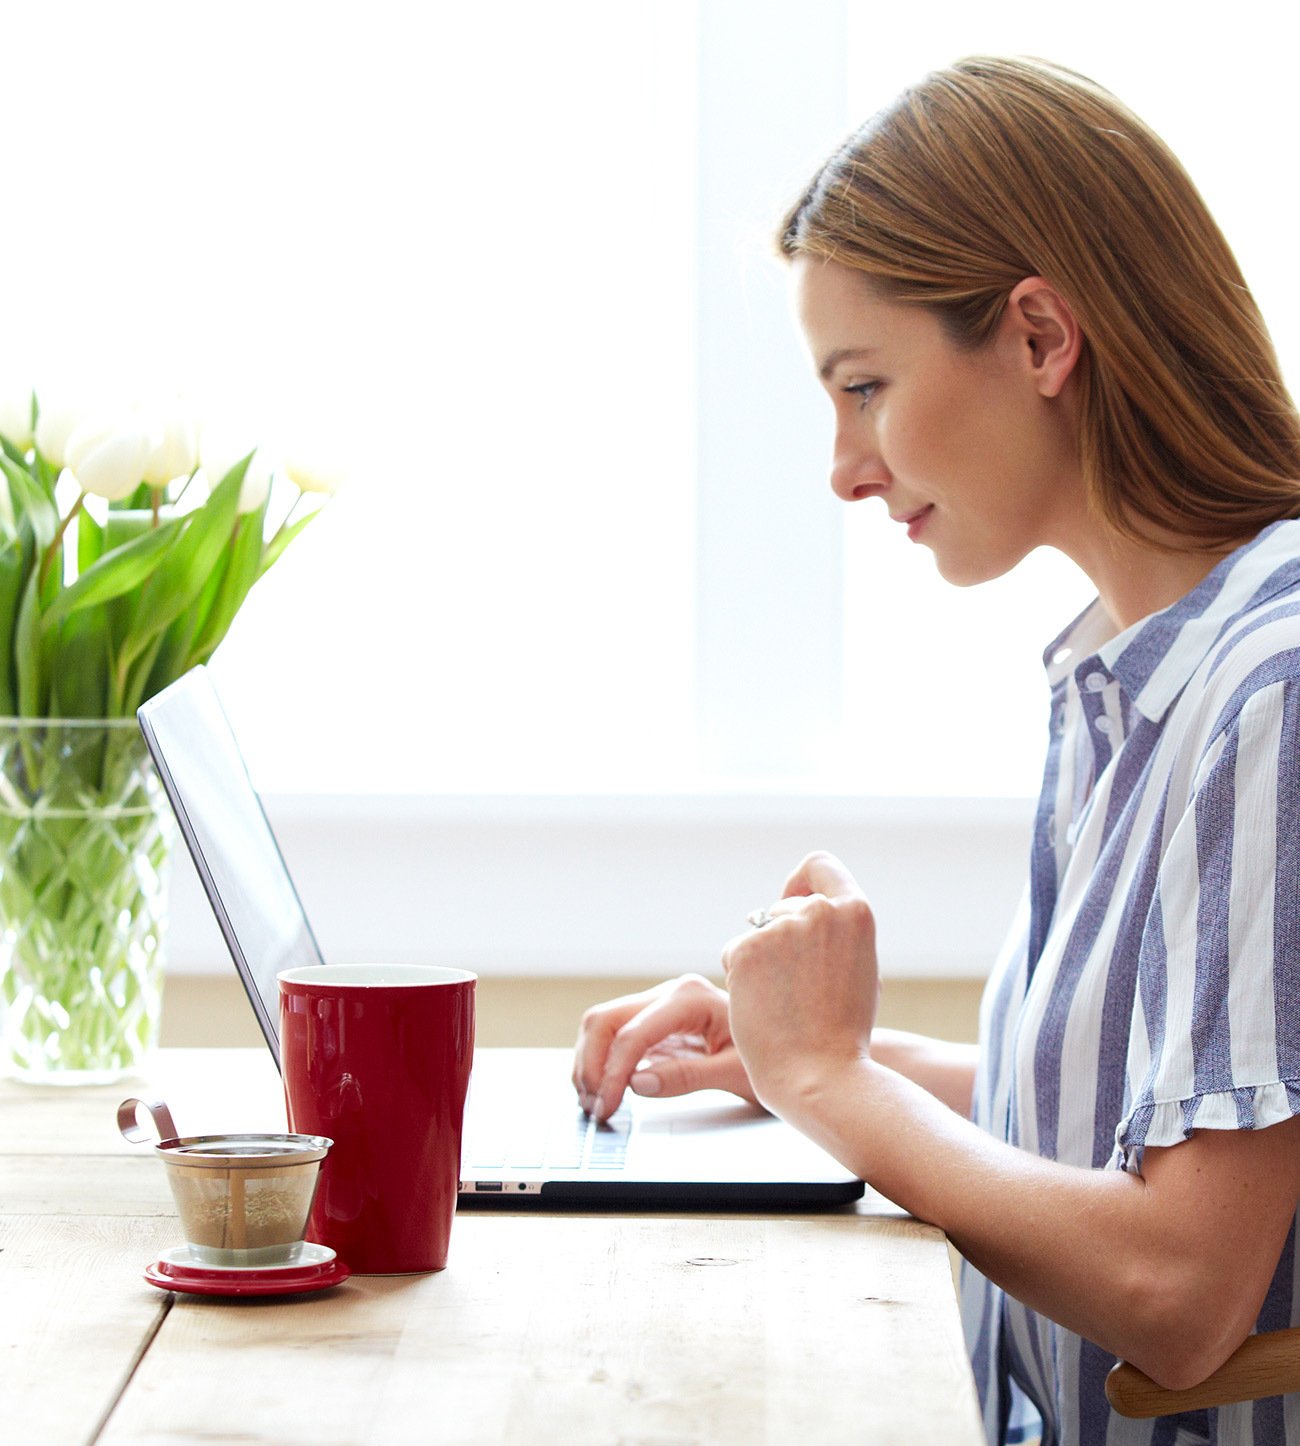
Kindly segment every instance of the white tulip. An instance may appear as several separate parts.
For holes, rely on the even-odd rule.
[[[161,488],[180,478],[188,478],[197,467],[199,458],[198,430],[192,419],[180,410],[166,418],[159,429],[157,440],[144,469],[143,479],[152,487]]]
[[[79,451],[75,466],[69,461],[69,467],[83,491],[106,499],[110,502],[124,500],[141,484],[144,470],[156,441],[150,433],[139,431],[111,434],[88,444]]]
[[[118,429],[102,417],[81,423],[73,427],[64,440],[57,463],[75,473],[82,460],[104,442],[118,433]],[[51,461],[56,460],[42,449],[43,454]]]
[[[0,384],[0,436],[5,437],[19,452],[25,452],[32,445],[33,433],[31,422],[31,392],[29,387],[25,392],[21,387],[10,387],[6,384]]]
[[[265,502],[270,493],[275,469],[273,464],[259,448],[251,459],[242,484],[237,509],[241,515],[258,510]]]
[[[323,458],[292,456],[283,468],[283,474],[303,492],[332,495],[338,491],[344,480],[342,469]]]
[[[255,450],[255,443],[240,434],[205,428],[202,433],[199,445],[200,464],[212,488],[218,486],[234,466]]]
[[[242,514],[254,511],[261,507],[269,493],[276,468],[273,461],[263,448],[254,446],[251,442],[204,429],[200,446],[202,466],[210,488],[215,488],[242,459],[252,453],[241,488],[237,511]]]
[[[78,427],[78,413],[74,407],[66,403],[58,402],[48,405],[41,401],[34,438],[37,449],[45,460],[57,469],[65,466],[67,442]]]

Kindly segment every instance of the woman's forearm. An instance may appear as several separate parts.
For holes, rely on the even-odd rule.
[[[978,1045],[950,1042],[899,1030],[878,1028],[872,1032],[870,1049],[872,1058],[917,1084],[962,1116],[968,1118],[971,1113],[975,1074],[978,1057]]]
[[[1200,1130],[1182,1144],[1144,1149],[1141,1174],[1056,1163],[992,1137],[917,1081],[936,1077],[924,1064],[931,1047],[873,1031],[879,989],[873,912],[842,863],[814,853],[793,874],[768,926],[738,937],[724,950],[732,1038],[758,1099],[915,1216],[939,1225],[973,1264],[1024,1304],[1138,1366],[1165,1386],[1191,1385],[1217,1367],[1253,1327],[1273,1276],[1300,1197],[1300,1117],[1265,1129]],[[960,1078],[964,1095],[969,1075],[940,1068],[936,1079],[945,1093]],[[890,1053],[912,1073],[888,1067]]]
[[[766,1102],[901,1206],[942,1228],[973,1265],[1027,1305],[1133,1363],[1165,1385],[1191,1385],[1217,1367],[1253,1327],[1292,1216],[1300,1121],[1263,1131],[1205,1132],[1174,1148],[1148,1151],[1143,1177],[1116,1170],[1089,1170],[1047,1161],[993,1138],[939,1103],[932,1094],[873,1058],[814,1077]]]

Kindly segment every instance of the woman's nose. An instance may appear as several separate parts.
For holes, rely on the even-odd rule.
[[[830,479],[832,489],[838,497],[847,502],[879,496],[891,479],[874,445],[859,433],[851,434],[840,428],[836,434]]]

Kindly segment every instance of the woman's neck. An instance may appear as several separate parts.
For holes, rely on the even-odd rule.
[[[1103,606],[1120,631],[1179,600],[1195,588],[1221,560],[1250,539],[1244,538],[1208,549],[1170,551],[1153,543],[1135,541],[1110,530],[1105,537],[1092,537],[1093,545],[1068,549],[1072,558],[1088,575],[1097,589]]]

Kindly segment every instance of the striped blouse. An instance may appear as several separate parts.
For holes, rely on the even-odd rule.
[[[1276,523],[1218,565],[1185,599],[1118,634],[1095,602],[1044,655],[1051,692],[1050,744],[1033,839],[1028,894],[984,994],[974,1118],[990,1132],[1040,1156],[1083,1167],[1140,1171],[1144,1147],[1176,1145],[1196,1129],[1245,1129],[1274,1125],[1300,1109],[1300,521]],[[963,1312],[990,1442],[1018,1439],[1016,1421],[1042,1414],[1044,1446],[1158,1446],[1209,1441],[1221,1446],[1300,1446],[1300,1397],[1278,1398],[1154,1421],[1128,1421],[1111,1413],[1102,1390],[1113,1356],[1013,1300],[966,1266],[962,1283]],[[1294,1270],[1294,1224],[1258,1323],[1261,1330],[1300,1323],[1300,1274]]]

